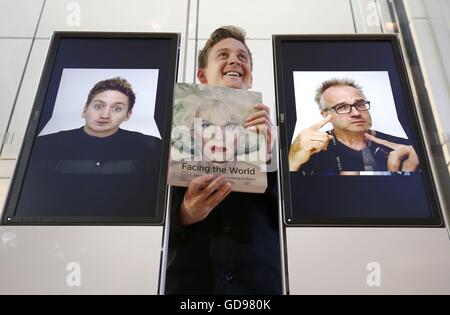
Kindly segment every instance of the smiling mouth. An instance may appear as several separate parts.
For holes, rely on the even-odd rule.
[[[242,74],[238,72],[234,71],[229,71],[224,73],[225,76],[238,77],[242,77]]]

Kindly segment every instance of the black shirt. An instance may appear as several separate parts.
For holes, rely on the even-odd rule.
[[[147,217],[152,215],[156,207],[156,194],[159,175],[158,163],[161,151],[159,139],[139,133],[120,129],[113,135],[102,138],[94,137],[85,133],[82,128],[81,128],[38,137],[35,141],[31,157],[18,206],[17,216],[35,216],[45,216],[64,217],[68,216],[81,217]]]
[[[362,151],[353,150],[342,143],[335,137],[335,141],[330,141],[327,150],[312,155],[310,160],[299,168],[299,171],[306,175],[312,175],[316,174],[327,175],[333,175],[337,174],[341,171],[365,171],[365,164],[368,163],[363,161],[368,156],[364,156]],[[387,171],[387,162],[389,153],[391,149],[373,142],[369,142],[368,149],[375,163],[374,167],[371,171]],[[398,144],[409,145],[409,141],[404,139],[379,132],[376,132],[376,137],[380,139],[389,141]]]
[[[282,294],[281,257],[279,244],[278,213],[278,204],[276,178],[276,173],[268,173],[268,188],[264,194],[232,193],[213,210],[206,219],[187,228],[179,227],[179,210],[186,192],[185,188],[173,188],[171,231],[169,258],[166,281],[166,294]]]

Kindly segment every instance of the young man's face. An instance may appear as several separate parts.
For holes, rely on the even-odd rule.
[[[368,131],[372,125],[372,120],[369,111],[359,111],[354,107],[351,108],[351,112],[347,114],[338,114],[332,107],[338,104],[344,103],[349,104],[354,104],[359,101],[365,101],[364,95],[359,90],[349,86],[334,86],[327,89],[323,94],[324,101],[327,105],[328,111],[323,111],[322,114],[325,118],[328,112],[332,117],[331,122],[336,130],[359,133]]]
[[[251,88],[252,82],[252,73],[250,57],[249,53],[243,43],[233,38],[227,38],[215,44],[210,51],[207,58],[207,64],[205,69],[199,69],[197,75],[200,82],[204,84],[241,89],[247,89]]]
[[[85,106],[82,113],[82,117],[85,118],[85,125],[84,129],[87,134],[97,137],[106,137],[112,135],[117,132],[121,123],[129,119],[131,115],[131,111],[128,111],[129,105],[129,98],[124,94],[115,90],[107,90],[94,96],[91,102]]]

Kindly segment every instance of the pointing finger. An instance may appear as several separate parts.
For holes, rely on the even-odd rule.
[[[327,115],[329,116],[326,116],[323,120],[318,123],[315,124],[310,127],[310,129],[313,129],[318,131],[320,129],[332,120],[331,115]]]

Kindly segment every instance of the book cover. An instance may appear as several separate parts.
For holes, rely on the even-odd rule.
[[[254,106],[263,102],[261,93],[229,88],[192,84],[180,83],[176,85],[171,140],[172,140],[168,179],[168,185],[187,187],[194,178],[204,175],[225,176],[227,180],[232,186],[233,191],[241,192],[262,193],[267,189],[266,159],[266,143],[264,133],[257,130],[253,127],[244,128],[245,121],[249,116],[257,111]]]

